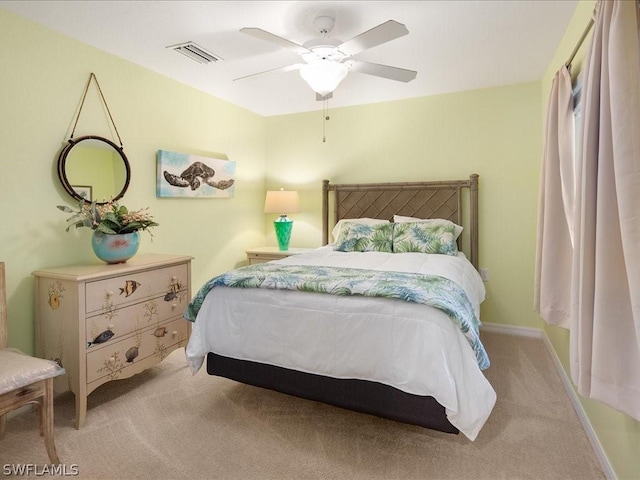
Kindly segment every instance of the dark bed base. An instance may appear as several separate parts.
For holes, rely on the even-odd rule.
[[[212,375],[221,376],[247,384],[270,389],[284,393],[401,422],[420,426],[449,433],[459,433],[446,417],[444,408],[432,397],[409,394],[389,386],[373,382],[355,379],[337,379],[249,361],[232,359],[210,352],[207,357],[207,372]]]

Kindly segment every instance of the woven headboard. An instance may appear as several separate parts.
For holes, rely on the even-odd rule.
[[[329,235],[330,203],[333,208],[332,226],[339,220],[347,218],[361,218],[365,217],[392,220],[394,215],[410,216],[421,218],[440,218],[447,219],[465,227],[469,234],[469,254],[471,263],[478,269],[478,174],[471,174],[468,180],[421,182],[352,184],[330,184],[328,179],[323,181],[323,246],[328,243]],[[468,202],[468,224],[463,226],[463,201],[462,189],[469,189]],[[335,192],[331,199],[330,192]]]

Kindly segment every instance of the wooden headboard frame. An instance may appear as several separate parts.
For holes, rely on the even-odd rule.
[[[330,184],[328,180],[323,180],[322,202],[323,229],[322,236],[323,246],[329,242],[329,192],[335,192],[332,200],[333,208],[333,223],[346,218],[378,218],[392,221],[394,215],[408,216],[422,218],[444,218],[463,226],[463,201],[462,190],[466,188],[470,190],[469,201],[469,223],[468,227],[470,242],[469,254],[471,263],[478,270],[478,174],[471,174],[468,180],[390,183],[348,184]],[[459,248],[461,248],[461,238],[459,238]]]

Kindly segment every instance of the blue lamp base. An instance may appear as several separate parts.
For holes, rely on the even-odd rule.
[[[292,229],[293,221],[289,219],[286,215],[282,215],[277,219],[273,222],[278,243],[279,251],[287,251],[288,249],[291,233]]]

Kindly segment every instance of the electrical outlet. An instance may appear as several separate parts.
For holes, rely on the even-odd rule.
[[[488,268],[480,268],[479,271],[481,277],[484,282],[489,282],[490,278],[490,273]]]

